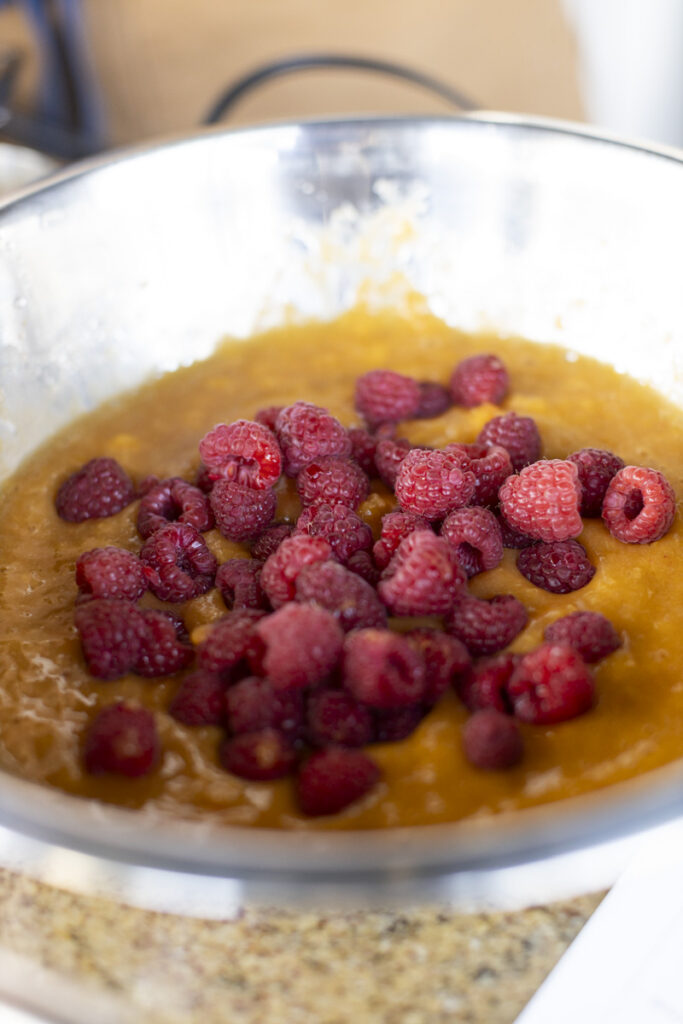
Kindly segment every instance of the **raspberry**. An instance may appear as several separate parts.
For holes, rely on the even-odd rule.
[[[277,418],[284,406],[269,406],[258,410],[254,418],[256,422],[274,432]]]
[[[458,598],[454,608],[446,623],[447,630],[461,640],[473,656],[494,654],[506,647],[525,627],[528,621],[528,615],[524,606],[513,595],[501,595],[485,600],[463,594]]]
[[[607,618],[599,613],[588,611],[577,611],[552,622],[545,630],[544,638],[547,642],[567,644],[575,649],[587,664],[591,664],[606,657],[618,649],[622,642],[620,637],[613,625]]]
[[[419,385],[414,379],[390,370],[373,370],[359,377],[356,382],[355,395],[355,408],[365,419],[372,428],[387,422],[393,423],[414,417],[419,408],[421,396]]]
[[[199,444],[199,452],[203,462],[209,468],[209,474],[214,480],[225,479],[245,487],[262,490],[272,487],[278,480],[282,467],[282,456],[272,431],[257,422],[240,419],[228,425],[219,424],[206,434]]]
[[[406,638],[386,630],[365,629],[352,632],[347,635],[344,647],[344,685],[356,699],[375,708],[397,708],[422,702],[426,691],[425,668],[424,660]]]
[[[155,720],[153,714],[145,708],[131,707],[121,702],[104,707],[92,721],[86,735],[84,753],[85,770],[94,775],[109,773],[123,775],[130,778],[138,777],[148,773],[154,768],[159,758],[160,751]]]
[[[192,526],[180,523],[170,523],[156,530],[143,546],[140,555],[149,588],[161,601],[183,602],[199,596],[209,590],[213,585],[217,566],[216,561],[199,532]]]
[[[380,771],[376,764],[362,751],[334,747],[313,753],[300,770],[297,781],[297,795],[300,808],[307,816],[319,816],[336,814],[358,800],[371,790],[380,779]]]
[[[304,466],[315,459],[325,456],[349,457],[351,450],[351,442],[345,429],[339,421],[323,408],[304,402],[297,402],[281,411],[276,420],[276,435],[282,451],[285,472],[290,476],[296,476]]]
[[[332,613],[345,633],[353,629],[370,627],[379,628],[386,627],[386,612],[373,587],[358,576],[335,562],[328,561],[315,563],[304,567],[300,572],[296,580],[296,601],[313,603]]]
[[[81,594],[99,598],[108,598],[135,601],[147,590],[147,584],[142,565],[137,555],[129,551],[115,547],[94,548],[82,554],[76,562],[76,581]]]
[[[375,453],[378,441],[367,430],[360,428],[349,428],[348,434],[351,445],[351,457],[369,477],[374,477],[377,473],[377,469],[375,463]]]
[[[537,462],[524,468],[518,475],[509,477],[500,489],[500,503],[502,512],[509,524],[516,530],[545,542],[565,541],[578,535],[583,527],[579,509],[581,501],[581,487],[576,466],[571,462],[560,460],[546,460]]]
[[[124,675],[132,670],[140,655],[145,627],[140,613],[136,607],[127,601],[110,599],[95,599],[77,607],[75,614],[75,624],[80,636],[84,656],[91,674],[99,679],[110,680]]]
[[[468,761],[476,767],[485,770],[505,770],[517,764],[523,757],[523,742],[518,725],[513,718],[492,708],[488,708],[474,713],[464,725],[462,736],[464,753]]]
[[[152,474],[143,478],[138,485],[137,492],[137,496],[141,498],[145,496],[154,488],[160,484],[160,480],[156,475]]]
[[[489,708],[505,713],[511,713],[512,707],[511,702],[507,695],[507,685],[521,658],[519,654],[503,653],[487,658],[483,658],[474,663],[457,681],[456,690],[463,704],[472,712]]]
[[[217,673],[226,681],[230,681],[247,662],[255,662],[262,656],[263,646],[255,628],[266,613],[253,610],[234,611],[214,624],[205,640],[200,645],[198,651],[198,663],[200,668],[211,673]]]
[[[431,531],[416,530],[401,542],[389,565],[384,571],[378,587],[379,596],[394,615],[435,615],[446,614],[454,605],[458,594],[466,584],[466,575],[458,560],[456,552],[447,541],[434,535]]]
[[[144,627],[141,639],[141,649],[133,668],[136,674],[149,678],[170,675],[189,666],[194,657],[194,651],[191,645],[181,642],[176,625],[173,620],[165,611],[153,609],[139,611]]]
[[[298,493],[304,506],[325,502],[341,504],[355,510],[369,495],[369,481],[365,473],[354,463],[349,460],[332,457],[323,457],[314,460],[301,470],[296,479]]]
[[[611,534],[617,539],[626,543],[647,544],[657,541],[667,533],[674,519],[676,507],[675,494],[670,484],[662,474],[650,468],[627,466],[618,471],[609,484],[603,501],[602,516]]]
[[[374,737],[375,742],[396,742],[404,739],[413,733],[425,716],[425,710],[421,703],[404,707],[386,709],[374,711],[375,724]]]
[[[476,482],[472,505],[492,507],[497,505],[499,489],[507,478],[514,472],[511,459],[507,450],[497,445],[486,446],[482,444],[458,444],[453,443],[446,445],[444,450],[461,456],[461,467],[474,473]]]
[[[509,386],[509,378],[506,368],[500,359],[494,355],[483,354],[466,358],[457,365],[451,377],[450,388],[451,398],[455,404],[467,407],[472,407],[485,403],[500,404],[507,393]]]
[[[324,690],[309,697],[307,710],[308,738],[313,746],[322,747],[332,746],[353,747],[364,746],[374,738],[374,724],[370,711],[346,692],[335,690]]]
[[[290,742],[283,734],[272,728],[266,728],[255,732],[242,733],[229,739],[224,740],[219,749],[219,757],[222,765],[229,773],[251,781],[268,781],[287,776],[293,769],[296,762],[296,753]]]
[[[287,691],[277,690],[268,680],[255,677],[247,677],[228,689],[225,695],[225,704],[229,728],[233,734],[251,733],[266,728],[274,728],[295,742],[302,734],[304,722],[304,705],[301,691]]]
[[[517,549],[521,549],[535,545],[539,543],[537,539],[520,532],[514,530],[507,522],[502,514],[498,511],[497,519],[501,532],[502,540],[504,548]]]
[[[467,507],[453,512],[444,520],[439,534],[452,546],[461,565],[469,577],[494,568],[501,562],[503,555],[502,535],[496,518],[489,510],[479,507]]]
[[[582,499],[580,511],[582,516],[589,517],[600,517],[603,501],[608,485],[616,473],[625,466],[622,459],[608,451],[586,448],[569,455],[566,459],[577,466],[579,480],[582,486]]]
[[[307,604],[289,603],[265,618],[258,624],[257,631],[265,646],[263,668],[266,675],[276,689],[286,690],[311,686],[325,679],[337,665],[341,657],[344,635],[334,616],[322,608]]]
[[[102,518],[115,515],[133,501],[136,496],[132,482],[120,465],[114,459],[101,457],[91,460],[63,482],[58,490],[55,501],[57,513],[63,519],[70,522],[80,522],[93,518]]]
[[[415,418],[434,418],[441,415],[451,407],[452,403],[449,389],[440,383],[429,381],[418,381],[420,392],[420,402],[416,413],[414,414]]]
[[[401,542],[415,530],[431,530],[429,523],[422,517],[410,512],[397,511],[385,514],[382,518],[381,533],[379,540],[373,545],[373,554],[376,565],[381,569],[387,568]]]
[[[321,538],[297,534],[282,541],[275,552],[267,559],[262,568],[260,582],[273,608],[277,609],[296,597],[296,582],[298,575],[305,566],[329,560],[332,556],[332,550],[327,541]]]
[[[143,539],[147,539],[151,534],[168,522],[177,521],[191,525],[200,532],[210,530],[214,524],[214,517],[207,497],[200,489],[179,478],[172,478],[159,482],[149,489],[140,502],[137,520],[138,531]]]
[[[534,420],[529,417],[520,416],[514,412],[509,412],[493,418],[484,425],[476,441],[487,446],[497,445],[508,451],[514,468],[518,472],[526,466],[537,461],[541,457],[542,446],[540,434]]]
[[[589,710],[595,702],[595,689],[593,677],[578,652],[566,644],[545,643],[521,659],[508,684],[508,693],[512,701],[515,715],[523,721],[535,724],[551,724],[575,717]]]
[[[353,511],[344,506],[324,503],[305,508],[297,522],[297,534],[304,534],[327,541],[335,557],[344,564],[358,551],[371,549],[373,540],[371,528]]]
[[[196,474],[195,486],[205,494],[209,494],[213,487],[215,480],[211,477],[209,468],[201,463]]]
[[[519,570],[531,583],[540,588],[556,594],[566,594],[582,588],[588,584],[595,574],[595,568],[590,562],[583,546],[576,539],[548,544],[540,543],[519,552],[516,563]]]
[[[178,721],[189,726],[218,725],[223,721],[224,714],[225,684],[219,675],[200,669],[186,676],[169,707],[169,714]]]
[[[293,534],[295,528],[293,524],[279,523],[265,529],[256,540],[253,544],[251,550],[254,559],[264,562],[277,550],[282,541],[289,537]]]
[[[424,517],[430,521],[442,518],[454,509],[467,505],[473,495],[476,483],[474,473],[460,467],[458,457],[445,451],[413,449],[406,456],[400,466],[395,487],[396,497],[403,509]]]
[[[455,637],[437,630],[425,628],[419,628],[406,634],[406,638],[414,649],[420,653],[425,663],[426,683],[424,702],[429,705],[434,705],[450,685],[456,676],[468,669],[471,663],[471,658],[464,644]]]
[[[236,610],[248,608],[255,609],[263,609],[268,607],[268,601],[261,587],[260,578],[263,563],[252,559],[233,558],[220,565],[216,574],[215,581],[216,585],[220,591],[227,608],[231,610]]]
[[[412,447],[409,441],[403,438],[398,439],[383,439],[378,442],[375,453],[375,461],[378,475],[384,484],[393,491],[401,464]]]
[[[218,529],[224,537],[237,543],[257,538],[265,529],[272,520],[276,510],[277,500],[274,490],[257,490],[226,479],[222,479],[217,481],[211,492],[210,501]]]
[[[348,570],[367,582],[375,589],[379,581],[381,573],[375,564],[370,553],[364,549],[353,554],[346,562],[346,567]]]

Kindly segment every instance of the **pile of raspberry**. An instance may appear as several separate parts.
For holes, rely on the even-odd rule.
[[[447,386],[380,369],[365,374],[356,382],[355,407],[365,424],[347,429],[325,409],[303,401],[258,411],[254,419],[216,425],[200,442],[196,479],[147,477],[137,488],[115,460],[96,457],[62,483],[56,498],[57,513],[72,523],[116,514],[136,500],[140,550],[109,547],[85,551],[77,561],[75,622],[90,674],[103,681],[133,673],[151,679],[179,674],[179,683],[167,713],[188,728],[220,727],[217,758],[226,771],[246,780],[263,781],[293,775],[298,808],[309,816],[336,814],[381,784],[380,769],[366,748],[407,738],[449,689],[470,713],[462,732],[463,753],[474,766],[487,772],[511,768],[523,758],[521,723],[551,725],[587,712],[597,700],[591,665],[615,652],[623,641],[613,624],[597,612],[577,611],[550,624],[541,645],[524,655],[507,650],[529,622],[526,607],[510,593],[483,600],[468,592],[468,579],[499,566],[505,547],[518,549],[517,568],[533,585],[561,595],[588,586],[596,570],[578,539],[585,517],[601,516],[611,535],[626,543],[651,543],[666,534],[674,518],[675,497],[666,479],[654,469],[626,465],[611,452],[585,448],[562,459],[542,459],[542,441],[534,420],[507,410],[489,420],[473,443],[450,443],[439,449],[414,446],[396,432],[399,421],[444,415],[451,406],[501,405],[510,390],[507,370],[499,358],[484,353],[458,363]],[[118,700],[98,712],[83,739],[86,771],[137,777],[154,770],[162,756],[157,721],[150,710]],[[227,611],[195,646],[182,621],[183,604],[217,587]],[[276,485],[283,474],[295,481],[302,508],[296,522],[278,522]],[[364,503],[377,488],[397,501],[375,538],[362,516]],[[218,565],[203,535],[214,528],[231,541],[249,545],[251,558],[232,558]]]

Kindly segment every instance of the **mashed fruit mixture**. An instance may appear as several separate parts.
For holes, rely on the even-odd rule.
[[[334,323],[282,328],[243,343],[228,343],[211,359],[162,378],[76,422],[42,449],[7,483],[0,507],[0,766],[6,771],[83,796],[188,818],[273,827],[371,828],[444,822],[547,802],[608,785],[678,758],[683,752],[683,632],[680,628],[683,528],[675,503],[683,482],[683,413],[654,392],[592,360],[521,341],[462,334],[423,314],[404,319],[357,310]]]

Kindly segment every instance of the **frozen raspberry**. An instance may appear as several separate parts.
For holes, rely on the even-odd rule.
[[[185,677],[181,685],[169,707],[169,714],[178,721],[189,726],[218,725],[223,722],[226,685],[219,675],[200,669]]]
[[[361,428],[349,428],[348,433],[351,444],[351,457],[369,477],[374,477],[377,473],[375,462],[375,453],[378,441],[375,437],[366,430]]]
[[[305,508],[297,522],[297,533],[324,540],[328,542],[335,557],[344,564],[358,551],[371,549],[373,540],[371,529],[354,511],[344,506],[324,503]]]
[[[464,725],[462,736],[464,753],[468,761],[476,767],[485,770],[505,770],[520,762],[523,755],[523,743],[518,724],[513,718],[492,708],[488,708],[475,712]]]
[[[195,486],[205,494],[209,494],[213,487],[215,481],[210,474],[210,469],[201,463],[196,473]]]
[[[499,489],[507,478],[514,472],[510,455],[505,449],[497,445],[486,446],[482,444],[460,444],[450,443],[443,449],[461,457],[461,467],[474,473],[476,482],[474,494],[472,500],[472,505],[491,507],[497,505]]]
[[[276,510],[277,500],[274,490],[258,490],[224,479],[217,481],[211,492],[210,498],[211,506],[215,516],[217,527],[223,536],[232,541],[241,542],[257,538],[266,528],[272,520]]]
[[[304,402],[297,402],[283,409],[276,420],[276,435],[282,451],[285,472],[290,476],[295,477],[305,465],[314,460],[326,456],[348,457],[351,452],[351,442],[346,430],[339,421],[323,408]]]
[[[138,707],[131,707],[121,702],[104,707],[92,721],[86,735],[84,751],[85,769],[91,774],[96,775],[108,773],[122,775],[130,778],[139,777],[148,773],[154,768],[159,758],[160,748],[154,716],[149,710]]]
[[[137,521],[138,531],[143,539],[147,539],[151,534],[168,522],[177,521],[191,525],[200,532],[210,530],[214,524],[214,517],[207,497],[200,489],[180,478],[172,478],[160,482],[150,488],[140,502]]]
[[[175,624],[165,611],[154,609],[140,611],[144,627],[142,635],[140,652],[133,667],[135,673],[148,678],[171,675],[189,666],[194,657],[194,650],[191,645],[181,642]]]
[[[475,506],[456,510],[445,519],[439,533],[453,548],[461,565],[469,577],[494,568],[501,562],[503,555],[502,535],[496,517],[487,509]]]
[[[450,392],[453,402],[457,405],[472,407],[485,403],[499,404],[508,392],[509,378],[506,368],[500,359],[494,355],[482,354],[463,359],[456,367],[450,379]]]
[[[392,742],[397,742],[406,738],[413,733],[425,716],[425,710],[422,704],[386,709],[374,711],[374,740],[379,743]]]
[[[502,653],[491,657],[483,658],[473,663],[469,670],[465,671],[456,682],[456,690],[463,704],[472,712],[487,708],[491,708],[504,713],[511,713],[512,707],[511,702],[507,695],[507,685],[521,658],[518,654]]]
[[[602,507],[602,517],[612,535],[624,543],[647,544],[657,541],[667,533],[674,519],[676,507],[676,498],[672,487],[663,475],[655,470],[643,467],[627,466],[618,471],[607,488]]]
[[[333,561],[315,563],[304,567],[300,572],[296,580],[296,600],[305,603],[313,603],[332,613],[345,633],[353,629],[374,627],[379,628],[386,627],[386,611],[372,586],[346,568]]]
[[[244,665],[255,663],[262,657],[263,645],[255,629],[265,613],[261,611],[246,609],[238,611],[234,611],[214,624],[198,650],[198,663],[200,668],[212,673],[217,673],[226,681],[231,681]]]
[[[515,549],[523,549],[538,544],[538,540],[523,533],[514,530],[507,522],[502,514],[498,511],[497,519],[501,532],[502,540],[504,548]]]
[[[296,761],[296,753],[290,741],[280,732],[270,727],[255,732],[242,733],[229,739],[224,740],[219,749],[219,757],[222,765],[229,773],[251,781],[267,781],[284,777],[293,771]]]
[[[136,496],[134,487],[129,477],[114,459],[101,457],[90,460],[80,469],[64,481],[59,488],[55,499],[57,514],[63,519],[70,522],[81,522],[88,519],[108,517],[116,514],[133,501]]]
[[[160,600],[177,603],[186,601],[201,595],[213,586],[217,564],[200,533],[192,526],[180,523],[169,523],[153,533],[143,546],[140,555],[149,588]]]
[[[595,687],[592,675],[578,652],[566,644],[545,643],[522,658],[508,684],[508,693],[513,705],[515,715],[523,721],[535,724],[551,724],[575,717],[589,710],[595,702]]]
[[[227,608],[231,610],[236,610],[248,608],[255,609],[263,609],[268,607],[268,601],[261,587],[260,578],[263,563],[253,559],[233,558],[220,565],[216,574],[215,583],[220,591]]]
[[[264,562],[277,550],[282,541],[291,536],[295,529],[294,524],[279,523],[265,529],[252,545],[251,551],[254,559]]]
[[[501,595],[485,600],[470,595],[462,594],[458,599],[446,623],[447,630],[460,639],[472,655],[477,656],[494,654],[506,647],[527,625],[528,615],[524,606],[513,595]]]
[[[273,608],[277,609],[296,597],[296,582],[298,575],[305,566],[329,560],[332,556],[332,549],[327,541],[318,537],[311,537],[304,534],[297,534],[282,541],[274,553],[267,559],[262,568],[260,582]]]
[[[374,733],[374,725],[372,716],[368,708],[358,702],[347,692],[335,690],[324,690],[309,697],[307,711],[308,739],[313,746],[322,747],[336,746],[349,747],[361,747],[372,741]]]
[[[597,612],[585,611],[577,611],[552,622],[545,630],[544,638],[547,642],[567,644],[575,649],[589,665],[606,657],[618,649],[622,643],[620,636],[609,619]]]
[[[456,456],[445,451],[413,449],[406,456],[399,469],[395,487],[396,498],[403,509],[421,516],[431,521],[443,518],[450,512],[469,503],[473,495],[476,483],[475,476],[471,471],[462,469]]]
[[[493,418],[484,425],[477,438],[477,442],[489,446],[496,445],[504,448],[509,453],[514,469],[519,471],[526,466],[537,461],[541,457],[542,445],[541,438],[535,421],[529,417],[520,416],[513,411]]]
[[[346,563],[346,568],[363,579],[374,588],[377,586],[381,575],[380,569],[376,566],[370,553],[365,550],[361,550],[350,556]]]
[[[550,544],[540,543],[519,552],[516,563],[519,570],[531,583],[540,588],[556,594],[566,594],[582,588],[590,582],[596,571],[583,547],[578,541],[570,540]]]
[[[284,406],[268,406],[258,410],[254,418],[256,422],[274,432],[277,418]]]
[[[500,503],[502,512],[509,524],[516,530],[545,542],[562,541],[578,536],[583,527],[579,510],[581,502],[581,488],[575,463],[561,460],[544,460],[526,467],[517,475],[509,477],[500,489]]]
[[[451,407],[452,403],[449,389],[440,383],[429,381],[418,381],[420,392],[420,403],[414,418],[434,418],[441,415]]]
[[[225,704],[228,726],[232,734],[252,733],[265,728],[272,728],[286,736],[293,742],[298,740],[302,734],[304,725],[304,704],[301,691],[286,691],[276,690],[268,680],[256,677],[247,677],[228,689],[225,695]]]
[[[365,419],[372,428],[387,422],[393,423],[414,417],[419,410],[421,395],[419,385],[414,379],[390,370],[373,370],[359,377],[356,382],[355,395],[355,408]]]
[[[400,467],[407,454],[412,448],[410,442],[404,438],[396,439],[385,439],[378,441],[375,453],[375,461],[378,475],[384,484],[393,491]]]
[[[368,793],[379,782],[380,772],[376,764],[363,751],[333,747],[313,753],[300,770],[297,782],[297,792],[299,805],[304,814],[311,816],[320,816],[336,814]]]
[[[425,665],[423,659],[406,638],[387,630],[366,629],[348,633],[345,643],[343,672],[345,686],[357,700],[376,708],[398,708],[423,701],[426,692]]]
[[[382,518],[381,533],[380,537],[373,547],[373,554],[376,565],[381,569],[386,569],[402,541],[413,532],[417,530],[431,530],[430,524],[422,517],[410,512],[397,511],[385,514]]]
[[[290,602],[262,620],[257,627],[257,631],[265,647],[265,653],[262,662],[264,673],[276,689],[285,690],[308,687],[324,680],[337,665],[341,657],[344,635],[334,616],[322,608],[313,605]]]
[[[352,461],[335,457],[324,457],[314,460],[301,470],[296,479],[298,493],[304,506],[322,503],[341,504],[355,510],[369,495],[369,481],[365,473]]]
[[[434,705],[452,683],[455,677],[467,670],[471,663],[470,655],[463,643],[453,636],[437,630],[426,628],[419,628],[405,635],[411,646],[420,653],[425,663],[426,683],[424,702],[429,705]]]
[[[143,498],[152,490],[161,483],[159,477],[153,474],[150,474],[142,479],[139,483],[137,489],[137,497]]]
[[[382,600],[394,615],[444,615],[453,608],[458,595],[465,586],[467,577],[458,560],[457,553],[447,541],[426,530],[416,530],[401,542],[389,565],[384,571],[377,589]]]
[[[608,485],[616,473],[625,466],[622,459],[608,451],[586,448],[571,454],[567,457],[568,461],[573,462],[577,467],[578,475],[582,488],[581,515],[587,517],[597,517],[601,515],[602,504]]]
[[[135,602],[147,589],[147,584],[140,559],[132,552],[115,547],[94,548],[82,554],[76,562],[76,581],[81,594],[99,598],[112,598]]]
[[[75,613],[75,624],[80,636],[83,651],[90,673],[97,678],[107,680],[118,678],[131,671],[140,656],[145,628],[141,614],[136,607],[127,601],[111,599],[95,599],[77,607]]]
[[[199,450],[203,463],[208,467],[210,476],[215,480],[224,479],[248,488],[265,490],[276,484],[282,469],[282,456],[273,432],[259,423],[242,419],[229,424],[219,424],[206,434],[199,444]]]

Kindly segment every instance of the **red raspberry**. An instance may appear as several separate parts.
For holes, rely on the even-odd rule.
[[[410,512],[397,511],[385,514],[382,518],[381,533],[379,540],[374,544],[373,553],[375,563],[381,569],[386,568],[403,540],[416,530],[431,530],[429,523],[422,517]]]
[[[513,595],[501,595],[485,600],[470,595],[462,594],[458,599],[446,623],[446,628],[463,642],[471,654],[475,656],[494,654],[506,647],[527,625],[528,615],[524,606]]]
[[[365,419],[372,428],[387,422],[393,423],[414,417],[419,408],[421,396],[419,385],[414,379],[390,370],[373,370],[357,378],[355,392],[355,408]]]
[[[304,567],[300,572],[296,580],[296,600],[305,603],[313,603],[332,613],[345,633],[353,629],[370,627],[379,628],[386,627],[386,611],[372,586],[346,568],[333,561],[315,563]]]
[[[468,577],[493,569],[501,562],[503,555],[502,535],[496,517],[487,509],[475,506],[457,510],[449,514],[442,524],[440,534],[453,548],[460,563]]]
[[[431,521],[442,518],[455,509],[468,504],[473,495],[476,483],[474,473],[460,467],[458,457],[445,451],[413,449],[407,454],[400,467],[396,481],[395,492],[397,499],[404,510],[412,512]]]
[[[286,690],[311,686],[325,679],[337,665],[341,657],[344,634],[333,615],[320,607],[290,602],[258,623],[257,631],[265,646],[265,652],[262,663],[265,674],[276,689]]]
[[[358,551],[371,549],[373,540],[371,528],[353,511],[342,505],[324,503],[305,508],[297,522],[297,534],[306,534],[312,537],[323,539],[328,542],[335,557],[344,564]]]
[[[218,529],[224,537],[235,542],[241,542],[257,538],[265,529],[272,520],[276,510],[277,500],[274,490],[256,490],[225,479],[217,481],[211,492],[210,501]]]
[[[340,746],[345,747],[361,747],[372,741],[374,733],[374,723],[370,711],[346,692],[337,690],[324,690],[309,696],[307,711],[308,737],[311,744],[318,747]]]
[[[177,521],[191,525],[200,532],[210,530],[214,524],[214,517],[207,497],[200,489],[180,478],[172,478],[159,482],[149,489],[140,502],[137,520],[138,531],[143,539],[147,539],[156,530],[167,523]]]
[[[265,728],[272,728],[283,734],[293,741],[298,740],[303,732],[304,720],[304,704],[301,690],[287,691],[277,690],[268,680],[256,677],[247,677],[228,689],[225,695],[225,704],[229,728],[233,734],[252,733]]]
[[[282,541],[274,553],[267,559],[262,568],[260,582],[273,608],[276,609],[295,599],[296,593],[296,581],[299,574],[305,566],[329,560],[332,556],[332,550],[329,543],[321,538],[297,534]]]
[[[298,493],[304,506],[322,503],[341,504],[355,510],[369,495],[369,481],[365,473],[354,463],[349,460],[332,457],[324,457],[314,460],[301,470],[296,479]]]
[[[169,714],[178,721],[189,726],[218,725],[223,721],[224,714],[225,684],[219,675],[200,669],[186,676],[169,707]]]
[[[676,509],[676,498],[672,487],[663,475],[655,470],[643,467],[628,466],[618,471],[608,486],[602,506],[602,517],[612,535],[624,543],[647,544],[657,541],[667,533],[672,524]]]
[[[418,381],[420,392],[420,403],[414,418],[434,418],[440,416],[452,406],[450,390],[440,383],[429,381]]]
[[[521,549],[535,545],[539,543],[537,539],[520,532],[514,530],[507,522],[502,514],[498,511],[497,520],[500,528],[504,548],[515,549]]]
[[[389,565],[384,571],[378,587],[379,596],[394,615],[436,615],[445,614],[452,609],[459,593],[466,584],[466,575],[459,562],[456,552],[447,541],[434,535],[431,531],[416,530],[401,542]]]
[[[158,486],[161,481],[156,475],[150,474],[142,479],[138,485],[137,492],[137,497],[141,498],[147,495],[154,487]]]
[[[142,565],[137,555],[129,551],[115,547],[94,548],[82,554],[76,562],[76,581],[81,594],[99,598],[108,598],[135,601],[147,590],[147,584]]]
[[[265,529],[256,540],[253,544],[251,550],[254,559],[264,562],[277,550],[282,541],[291,536],[295,529],[293,524],[279,523]]]
[[[220,591],[227,608],[231,610],[236,610],[248,608],[255,609],[264,609],[268,607],[268,601],[261,587],[260,578],[263,563],[252,559],[233,558],[220,565],[216,574],[215,583]]]
[[[75,613],[75,624],[80,636],[84,656],[91,674],[97,678],[107,680],[118,678],[131,671],[140,656],[145,628],[141,614],[137,608],[127,601],[110,599],[95,599],[77,607]]]
[[[274,432],[277,418],[284,406],[269,406],[258,410],[254,418],[256,422]]]
[[[583,527],[579,510],[581,502],[581,488],[575,463],[561,460],[546,460],[537,462],[524,468],[518,475],[509,477],[500,489],[500,505],[507,522],[516,530],[546,542],[565,541],[578,535]]]
[[[456,676],[468,669],[471,663],[471,658],[464,644],[455,637],[437,630],[426,628],[419,628],[406,634],[406,638],[416,651],[421,654],[425,664],[426,676],[426,688],[423,701],[429,705],[434,705],[451,684]]]
[[[149,678],[171,675],[189,666],[194,657],[194,650],[191,645],[181,642],[176,625],[171,617],[163,610],[151,609],[139,611],[144,625],[141,641],[141,649],[133,669],[136,674]]]
[[[508,714],[513,710],[507,694],[507,685],[521,658],[519,654],[503,653],[487,658],[483,658],[474,663],[457,681],[456,690],[463,704],[472,712],[489,708]]]
[[[92,721],[86,735],[84,753],[85,768],[91,774],[96,775],[108,773],[123,775],[130,778],[139,777],[150,772],[158,762],[160,750],[155,720],[152,712],[140,707],[131,707],[121,702],[104,707]]]
[[[466,358],[457,365],[450,379],[450,391],[453,402],[457,405],[472,407],[485,403],[499,404],[508,392],[509,378],[506,368],[500,359],[494,355],[483,354]]]
[[[169,523],[153,533],[143,546],[140,555],[149,588],[161,600],[175,603],[187,601],[203,594],[213,586],[217,566],[215,558],[208,548],[200,533],[192,526],[180,523]]]
[[[518,472],[526,466],[539,460],[542,449],[541,437],[535,421],[529,417],[520,416],[513,411],[493,418],[484,425],[476,441],[489,447],[495,445],[502,447],[509,453],[514,469]]]
[[[608,485],[616,473],[625,466],[622,459],[608,451],[589,448],[584,448],[570,455],[566,458],[577,466],[578,475],[582,488],[581,515],[585,517],[600,517],[603,501]]]
[[[443,449],[461,457],[461,468],[474,472],[476,483],[472,504],[479,506],[493,507],[497,505],[499,489],[507,478],[514,472],[510,456],[507,450],[497,445],[486,446],[482,444],[460,444],[450,443]]]
[[[336,814],[368,793],[379,782],[380,772],[376,764],[362,751],[334,747],[314,753],[301,768],[297,782],[297,792],[299,805],[304,814],[311,816],[320,816]]]
[[[567,644],[546,643],[523,657],[514,672],[508,684],[508,693],[513,705],[515,715],[523,721],[535,724],[551,724],[572,718],[589,710],[595,702],[595,689],[593,677],[579,654]]]
[[[587,664],[591,664],[606,657],[618,649],[623,642],[613,625],[606,617],[597,612],[585,611],[577,611],[552,622],[545,630],[544,638],[547,642],[567,644],[575,649]]]
[[[347,635],[344,647],[344,684],[356,699],[375,708],[399,708],[423,701],[426,692],[425,665],[423,659],[406,638],[387,630],[366,629],[353,632]]]
[[[485,770],[504,770],[512,767],[523,758],[523,743],[519,727],[513,718],[494,709],[488,708],[474,713],[464,725],[462,736],[464,753],[468,761],[476,767]]]
[[[229,773],[251,781],[268,781],[284,777],[292,772],[296,762],[296,753],[290,741],[281,733],[269,727],[256,732],[242,733],[229,739],[224,740],[219,749],[219,757],[222,765]]]
[[[210,476],[215,480],[224,479],[252,489],[265,490],[276,484],[282,469],[282,456],[272,431],[257,422],[242,419],[229,424],[219,424],[206,434],[199,444],[199,450],[203,463],[208,467]]]
[[[351,443],[351,457],[369,477],[373,477],[377,475],[377,471],[375,463],[375,453],[378,442],[376,438],[366,430],[361,428],[349,428],[348,433],[349,439]]]
[[[375,726],[374,735],[375,742],[383,743],[390,742],[397,742],[406,738],[413,733],[425,716],[425,710],[422,704],[386,709],[374,711]]]
[[[133,501],[136,496],[134,487],[129,477],[114,459],[101,457],[90,460],[80,469],[64,481],[59,488],[55,500],[57,513],[63,519],[70,522],[81,522],[88,519],[108,517],[116,514]]]
[[[403,438],[398,439],[383,439],[378,442],[375,453],[375,461],[378,475],[384,484],[393,491],[401,464],[412,447],[409,441]]]
[[[349,457],[351,450],[351,442],[345,429],[340,422],[325,409],[300,401],[282,410],[276,421],[276,435],[282,451],[285,472],[290,476],[295,477],[305,465],[314,460],[326,456]]]
[[[519,570],[531,583],[540,588],[556,594],[566,594],[582,588],[588,584],[595,574],[595,567],[590,563],[586,551],[578,541],[570,540],[548,544],[540,543],[519,552],[516,563]]]
[[[214,624],[205,640],[200,645],[198,651],[198,666],[208,672],[218,674],[227,681],[231,680],[247,662],[255,663],[262,657],[263,645],[257,633],[256,627],[264,616],[264,612],[253,610],[234,611]]]
[[[371,555],[368,551],[362,550],[353,554],[346,562],[346,568],[367,582],[374,588],[376,587],[382,574],[375,564]]]

